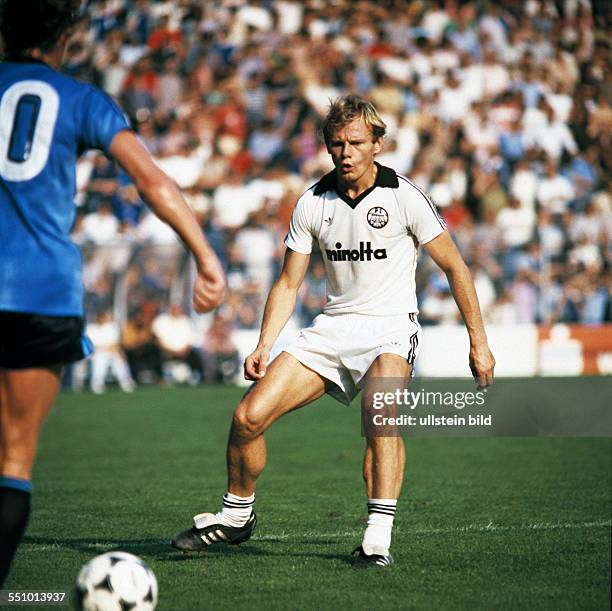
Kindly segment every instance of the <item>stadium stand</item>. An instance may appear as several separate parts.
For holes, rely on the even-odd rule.
[[[429,1],[297,1],[92,0],[68,53],[64,70],[76,77],[95,82],[120,101],[141,138],[186,194],[229,275],[229,295],[216,324],[240,332],[258,327],[265,294],[278,267],[291,210],[299,194],[332,167],[316,129],[330,98],[353,90],[373,100],[390,128],[380,161],[406,175],[432,195],[471,268],[488,325],[601,325],[612,320],[610,285],[612,202],[610,187],[612,117],[611,54],[604,3],[581,0],[481,2]],[[148,212],[125,176],[100,154],[85,157],[79,165],[78,221],[74,233],[84,251],[88,310],[90,317],[112,306],[117,324],[124,325],[129,313],[184,300],[192,271],[172,233]],[[445,282],[430,261],[419,266],[421,322],[429,326],[456,323],[459,315]],[[297,313],[306,323],[321,305],[320,268],[314,259]],[[198,322],[202,342],[211,317]]]

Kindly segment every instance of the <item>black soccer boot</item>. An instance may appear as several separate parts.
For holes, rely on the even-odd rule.
[[[181,551],[195,551],[199,552],[216,543],[224,543],[237,545],[246,541],[250,538],[255,527],[257,521],[255,513],[252,513],[249,519],[245,525],[240,527],[232,527],[221,524],[215,514],[209,513],[195,515],[193,527],[176,535],[173,539],[171,543],[173,547]]]
[[[352,561],[352,567],[355,569],[367,569],[371,567],[383,567],[391,565],[395,562],[390,554],[386,555],[375,554],[367,555],[361,545],[353,550],[352,554],[359,553]]]

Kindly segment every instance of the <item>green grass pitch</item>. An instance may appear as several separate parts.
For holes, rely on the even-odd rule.
[[[170,549],[169,537],[188,526],[195,512],[217,510],[225,487],[224,451],[231,411],[243,391],[233,388],[141,390],[130,396],[112,391],[102,396],[62,393],[44,430],[34,480],[33,516],[5,589],[70,590],[81,565],[103,551],[122,550],[140,555],[156,572],[160,588],[159,610],[286,609],[608,609],[610,592],[610,527],[612,487],[612,439],[510,438],[419,438],[407,440],[408,463],[405,487],[399,505],[392,550],[397,564],[381,571],[356,572],[349,567],[349,552],[359,543],[366,515],[361,465],[364,442],[360,435],[359,410],[340,406],[328,397],[279,421],[268,433],[268,466],[258,484],[257,511],[260,523],[252,540],[237,548],[219,547],[199,556],[184,556]],[[554,385],[555,381],[525,380],[525,396]],[[584,394],[605,391],[607,379],[589,380]]]

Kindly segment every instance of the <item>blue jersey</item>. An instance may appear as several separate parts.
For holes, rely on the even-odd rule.
[[[86,149],[97,148],[107,153],[115,135],[129,126],[124,114],[108,96],[96,88],[60,74],[45,64],[33,60],[25,62],[5,62],[0,64],[0,310],[58,316],[83,316],[83,291],[81,281],[81,258],[79,250],[71,241],[70,234],[75,219],[76,160]]]

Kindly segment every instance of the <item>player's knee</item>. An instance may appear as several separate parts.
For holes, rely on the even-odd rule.
[[[250,440],[262,434],[265,429],[265,422],[260,413],[249,401],[242,401],[234,413],[232,430],[234,435],[244,440]]]

